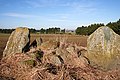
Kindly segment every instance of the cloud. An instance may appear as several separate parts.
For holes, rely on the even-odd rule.
[[[88,13],[92,11],[96,10],[96,5],[94,4],[96,4],[95,0],[26,0],[25,2],[27,3],[25,4],[32,8],[45,8],[45,7],[49,8],[53,7],[58,8],[56,7],[60,8],[61,6],[61,10],[63,8],[64,9],[65,8],[69,10],[68,12],[70,12],[71,9],[73,13],[74,12],[82,13],[80,12],[87,13]]]
[[[69,19],[69,18],[71,14],[57,13],[59,14],[55,13],[53,14],[49,14],[50,17],[53,18],[65,19]]]
[[[47,15],[50,17],[45,19],[48,21],[52,21],[59,22],[68,21],[70,17],[71,14],[61,13],[56,14],[58,13],[53,13],[55,14],[51,14]]]
[[[85,6],[90,2],[92,1],[89,0],[26,0],[25,3],[30,6],[33,7],[37,7],[35,8],[42,7],[71,7],[81,5],[85,3],[86,5]]]
[[[26,0],[25,3],[30,6],[35,8],[44,7],[50,7],[57,6],[59,1],[60,0]]]
[[[39,3],[40,2],[34,1],[28,1],[30,0],[26,1],[26,4],[30,6],[31,7],[37,8],[40,7],[44,7],[44,5]]]
[[[12,17],[23,18],[29,18],[34,17],[38,17],[38,16],[26,14],[16,13],[5,13],[1,15]]]
[[[68,20],[60,19],[48,19],[48,21],[59,22],[67,21]]]
[[[90,0],[81,0],[81,2],[74,2],[71,4],[70,5],[71,9],[73,9],[73,13],[74,12],[78,14],[81,13],[79,14],[84,13],[89,13],[96,10],[96,4],[93,0],[93,2],[91,1],[90,3]]]

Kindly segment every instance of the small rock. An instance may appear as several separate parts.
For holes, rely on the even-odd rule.
[[[59,48],[59,42],[57,41],[49,41],[42,43],[41,46],[37,46],[38,51],[39,49],[43,50],[47,50],[56,49],[58,46]]]
[[[73,47],[69,47],[66,49],[57,49],[56,51],[56,55],[59,55],[63,60],[64,64],[65,64],[72,67],[84,67],[87,65],[83,63],[86,63],[82,61],[84,60],[83,59],[79,59],[79,58],[76,52]],[[70,51],[70,49],[71,49],[71,50]],[[69,50],[69,51],[68,52],[68,50]]]
[[[33,47],[31,48],[39,46],[43,43],[42,38],[38,38],[36,39],[31,43],[30,47]]]
[[[47,52],[49,53],[45,53],[43,56],[43,63],[49,63],[53,64],[57,66],[60,66],[62,63],[59,58],[56,54],[51,53]]]
[[[42,38],[38,38],[36,39],[37,45],[38,46],[40,46],[43,42]]]

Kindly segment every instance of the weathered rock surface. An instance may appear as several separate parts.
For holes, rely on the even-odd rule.
[[[40,46],[43,42],[42,38],[38,38],[36,39],[37,45],[38,46]]]
[[[34,40],[30,45],[31,48],[35,48],[36,47],[41,46],[41,45],[43,42],[42,38],[38,38]]]
[[[120,36],[116,34],[113,30],[108,27],[100,27],[100,28],[96,30],[93,34],[90,35],[87,41],[87,45],[88,53],[87,52],[86,56],[90,61],[91,65],[94,65],[92,66],[96,65],[100,67],[109,70],[107,69],[120,68]]]
[[[44,52],[43,61],[42,62],[46,64],[49,63],[53,64],[57,66],[61,66],[62,63],[58,56],[53,52],[49,51],[45,53]]]
[[[21,53],[27,50],[29,43],[29,34],[30,36],[28,28],[17,28],[15,31],[14,30],[10,36],[5,49],[3,53],[3,57],[10,55],[10,54]]]
[[[83,58],[82,60],[83,56],[82,58],[78,57],[77,52],[78,51],[75,51],[74,47],[70,46],[70,47],[65,48],[67,49],[61,49],[61,48],[56,50],[56,55],[60,56],[62,59],[65,65],[67,65],[71,67],[85,67],[87,63],[84,63]]]
[[[54,49],[58,47],[59,47],[59,42],[58,41],[54,41],[48,40],[50,41],[47,41],[43,43],[39,46],[37,46],[38,51],[39,49],[44,50],[49,50]]]

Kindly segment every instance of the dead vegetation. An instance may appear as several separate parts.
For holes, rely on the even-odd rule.
[[[66,43],[63,41],[61,41],[59,46],[54,48],[55,49],[48,49],[42,50],[42,47],[41,50],[35,50],[38,49],[34,47],[35,49],[32,53],[32,51],[25,53],[17,53],[10,56],[5,57],[1,60],[0,73],[1,78],[5,80],[4,78],[10,79],[12,80],[16,79],[14,80],[119,80],[120,78],[120,70],[116,70],[106,71],[100,70],[89,65],[89,61],[84,57],[85,51],[86,53],[86,49],[85,47],[81,47],[71,44]],[[47,42],[46,44],[43,45],[47,45]]]
[[[22,53],[15,53],[9,56],[3,57],[1,61],[0,62],[0,79],[5,80],[120,80],[120,70],[112,70],[106,71],[102,70],[97,67],[94,67],[90,66],[90,62],[88,58],[85,57],[86,52],[87,54],[86,41],[84,41],[88,38],[85,36],[69,35],[65,36],[67,35],[31,35],[31,44],[28,52]],[[43,38],[43,42],[39,41],[38,39],[38,41],[35,39],[39,37]],[[40,42],[39,46],[38,43],[38,42]],[[33,40],[33,44],[32,42]],[[78,43],[79,41],[79,45]]]

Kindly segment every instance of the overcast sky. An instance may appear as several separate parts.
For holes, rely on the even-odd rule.
[[[78,26],[87,25],[94,23],[107,23],[111,21],[117,21],[120,17],[120,0],[0,0],[0,28],[15,28],[19,26],[28,26],[29,28],[33,28],[40,29],[42,26],[42,28],[55,27],[55,26],[57,27],[69,29],[76,29]]]

